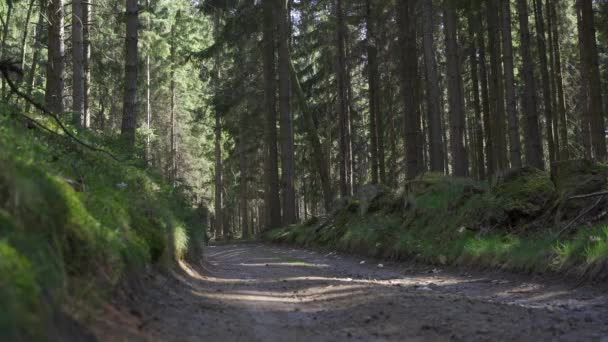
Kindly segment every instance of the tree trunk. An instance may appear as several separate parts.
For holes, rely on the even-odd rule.
[[[48,51],[47,74],[45,97],[46,106],[49,111],[56,114],[62,114],[64,110],[63,100],[64,86],[65,60],[64,56],[65,52],[63,38],[64,34],[63,23],[64,18],[63,5],[63,0],[48,0],[47,12],[48,28]]]
[[[149,166],[151,163],[151,121],[152,117],[151,100],[151,74],[150,51],[150,47],[146,52],[146,59],[145,63],[146,73],[146,126],[147,130],[145,151],[146,155],[146,164]],[[152,10],[150,0],[146,0],[146,10],[148,11],[146,23],[146,30],[151,34],[151,16]]]
[[[222,127],[221,114],[217,107],[215,109],[215,124],[214,128],[215,140],[214,139],[215,157],[214,197],[214,208],[216,220],[215,235],[216,241],[225,237],[225,231],[226,227],[224,227],[225,219],[225,214],[223,204],[223,184],[222,175],[223,171],[222,152],[222,147],[221,143],[222,135]],[[218,84],[221,76],[220,69],[220,60],[219,55],[217,52],[214,57],[214,74],[215,92],[217,96],[219,92]],[[219,39],[220,21],[220,16],[217,11],[214,15],[214,35],[215,39]]]
[[[457,35],[458,20],[454,0],[446,0],[444,4],[444,22],[447,62],[448,92],[450,113],[449,117],[450,125],[450,146],[452,155],[453,169],[453,175],[459,177],[464,177],[468,176],[468,162],[464,139],[465,137],[465,120],[464,97],[462,75],[458,46]]]
[[[369,97],[369,121],[371,168],[371,184],[378,184],[379,180],[378,142],[378,130],[377,121],[379,104],[378,91],[378,72],[377,49],[377,40],[375,36],[374,18],[372,10],[371,0],[366,0],[366,14],[367,36],[368,71]]]
[[[536,99],[536,88],[534,74],[534,68],[531,50],[531,42],[529,26],[529,16],[527,0],[517,0],[517,4],[519,20],[520,43],[521,45],[522,73],[524,88],[522,101],[526,124],[524,133],[525,137],[526,157],[526,161],[529,165],[540,169],[544,169],[544,162],[541,136],[538,118],[538,109]]]
[[[546,133],[549,150],[549,159],[551,163],[557,160],[553,129],[553,108],[551,98],[551,91],[547,57],[547,53],[545,31],[542,7],[542,0],[533,0],[536,29],[536,33],[540,66],[542,87],[543,102],[546,124]]]
[[[290,63],[291,73],[291,79],[293,91],[303,115],[303,121],[305,128],[307,139],[312,148],[313,156],[317,170],[321,183],[324,201],[324,207],[327,213],[330,211],[333,198],[333,194],[331,188],[331,182],[329,174],[329,166],[327,162],[328,159],[323,150],[319,137],[316,125],[315,125],[312,112],[308,106],[305,96],[298,79],[295,68],[292,63]]]
[[[121,135],[126,149],[130,152],[134,151],[135,143],[135,138],[137,119],[137,76],[138,54],[138,13],[139,9],[137,0],[126,0],[126,38],[125,43],[126,47],[125,68],[125,81],[124,90],[123,113],[121,129]]]
[[[44,1],[40,1],[41,7],[39,13],[38,21],[35,30],[32,63],[31,67],[29,71],[26,83],[26,94],[31,97],[32,93],[35,83],[36,77],[40,56],[42,41],[42,32],[44,27],[45,19],[45,15],[44,10],[42,5]],[[30,103],[26,101],[25,106],[25,113],[29,113],[31,107]]]
[[[84,127],[84,56],[83,33],[83,0],[72,0],[72,20],[71,24],[72,34],[72,103],[72,123],[77,127]]]
[[[583,41],[581,42],[584,52],[585,67],[587,75],[589,98],[589,111],[591,134],[591,140],[594,158],[602,162],[606,161],[606,153],[605,120],[602,113],[603,109],[602,98],[601,82],[599,70],[597,42],[596,41],[596,31],[594,21],[593,0],[578,0],[579,5],[581,12],[581,17],[583,33]]]
[[[278,158],[277,143],[277,134],[276,123],[277,119],[276,106],[275,63],[274,28],[275,30],[274,11],[273,0],[263,0],[263,40],[262,44],[263,54],[265,127],[265,146],[266,150],[265,167],[265,223],[265,229],[276,228],[281,225],[281,215],[279,193]]]
[[[177,119],[176,104],[177,96],[176,98],[177,89],[176,91],[175,70],[177,62],[176,59],[176,26],[180,19],[180,12],[178,11],[175,17],[175,21],[172,25],[171,30],[170,55],[170,131],[170,172],[169,179],[173,187],[176,186],[177,174],[177,156],[176,123]],[[219,68],[219,62],[216,60],[216,68]],[[219,123],[215,122],[218,126]]]
[[[490,115],[489,83],[486,56],[486,48],[483,27],[483,16],[482,18],[481,7],[475,17],[478,25],[480,34],[477,35],[477,43],[479,50],[479,65],[481,93],[483,120],[483,126],[485,145],[486,169],[486,175],[490,176],[494,174],[494,149],[492,137]]]
[[[549,14],[552,19],[552,35],[553,39],[552,43],[555,57],[555,63],[554,74],[556,86],[557,106],[558,118],[559,116],[560,147],[561,159],[565,160],[569,159],[569,142],[567,128],[567,121],[563,82],[562,68],[560,44],[559,23],[556,8],[560,0],[547,0],[549,5]]]
[[[405,149],[407,166],[406,175],[407,179],[413,179],[419,175],[423,170],[423,162],[420,158],[422,154],[421,137],[421,122],[416,99],[416,93],[418,74],[418,60],[416,20],[416,9],[418,1],[397,1],[397,22],[398,26],[400,58],[401,94],[404,106]]]
[[[31,17],[36,0],[30,0],[25,20],[25,24],[24,26],[23,33],[20,46],[21,46],[20,61],[21,70],[25,70],[25,64],[27,48],[27,38],[29,34],[29,29]]]
[[[507,118],[508,118],[509,140],[509,147],[511,167],[516,168],[521,168],[522,164],[520,135],[519,128],[519,120],[517,110],[517,102],[515,84],[512,35],[511,30],[511,5],[509,0],[500,0],[502,7],[502,36],[503,56],[504,72]]]
[[[289,38],[290,30],[290,13],[288,12],[286,0],[277,0],[278,34],[278,39],[279,43],[278,52],[279,64],[278,68],[279,74],[279,105],[281,137],[281,147],[282,191],[283,225],[289,225],[296,222],[294,181],[295,175],[294,152],[294,141],[293,122],[291,110],[290,81],[290,65]]]
[[[335,0],[335,7],[337,23],[336,34],[336,46],[337,54],[336,69],[338,88],[338,105],[339,135],[339,157],[340,161],[339,165],[340,175],[340,192],[341,196],[348,196],[352,194],[352,184],[349,178],[349,168],[350,162],[349,157],[351,154],[349,151],[350,139],[349,132],[350,122],[349,115],[347,75],[345,49],[345,35],[346,25],[344,21],[344,15],[342,5],[342,0]]]
[[[490,97],[491,115],[490,113],[491,125],[491,138],[493,141],[494,166],[496,171],[503,171],[508,168],[507,149],[505,126],[505,108],[503,86],[503,72],[501,60],[501,54],[499,20],[498,10],[499,0],[488,0],[487,5],[488,37],[488,43],[490,54]]]
[[[444,154],[441,123],[439,77],[438,75],[433,34],[434,29],[433,16],[433,7],[432,0],[423,0],[423,37],[424,53],[426,73],[426,95],[428,119],[428,125],[430,148],[430,163],[431,171],[436,172],[444,172]]]
[[[95,0],[90,0],[83,2],[83,46],[84,54],[83,58],[84,70],[84,105],[83,109],[84,119],[83,123],[85,128],[90,128],[91,124],[91,112],[90,108],[91,86],[91,70],[90,66],[91,52],[91,44],[90,37],[92,21],[92,2]]]
[[[249,145],[247,140],[246,123],[246,119],[247,113],[241,111],[241,115],[239,119],[239,131],[238,152],[240,177],[239,178],[239,207],[242,236],[245,240],[251,236],[251,227],[249,223],[248,212],[248,167],[247,152],[246,150]]]
[[[590,126],[591,120],[589,106],[589,83],[588,70],[586,66],[586,44],[583,44],[585,37],[582,19],[581,6],[581,2],[577,0],[576,8],[579,48],[579,62],[580,84],[580,90],[578,106],[579,110],[581,113],[581,133],[582,143],[585,159],[592,159],[591,127]]]
[[[483,124],[481,104],[479,89],[479,73],[478,50],[476,44],[476,32],[480,32],[479,24],[475,22],[474,15],[470,14],[468,17],[469,36],[471,46],[469,60],[470,58],[471,77],[474,113],[475,117],[474,123],[472,124],[473,128],[474,146],[477,170],[476,171],[478,179],[485,179],[485,170],[484,143]]]

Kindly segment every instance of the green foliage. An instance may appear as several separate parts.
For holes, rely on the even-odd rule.
[[[515,178],[511,173],[504,176],[491,188],[470,180],[450,178],[431,174],[408,183],[404,201],[398,195],[377,197],[372,205],[383,209],[362,214],[356,210],[349,210],[349,205],[343,206],[326,219],[266,232],[262,237],[269,241],[335,249],[345,252],[379,257],[400,258],[411,258],[433,264],[472,264],[484,267],[503,268],[525,272],[572,272],[594,279],[602,279],[608,276],[605,267],[608,263],[608,229],[604,224],[592,229],[580,229],[574,236],[557,239],[550,229],[550,219],[542,219],[559,201],[552,183],[547,174],[540,170],[519,170]],[[532,223],[539,225],[544,224],[544,229],[526,230]],[[385,202],[392,197],[393,204]],[[393,209],[400,206],[401,210]]]
[[[54,140],[40,131],[24,129],[19,123],[2,115],[0,119],[0,203],[0,308],[0,330],[17,339],[31,339],[34,334],[41,333],[46,320],[68,299],[91,304],[91,299],[106,295],[127,273],[134,273],[151,263],[166,265],[176,259],[199,253],[202,245],[203,228],[198,219],[199,212],[193,209],[183,190],[173,188],[136,167],[124,162],[119,162],[99,153],[79,149],[61,138]],[[96,138],[91,135],[85,138],[93,142]]]

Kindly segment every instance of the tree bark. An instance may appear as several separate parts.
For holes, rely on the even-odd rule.
[[[577,1],[576,5],[577,25],[577,31],[579,43],[579,62],[580,84],[580,92],[578,106],[581,115],[580,119],[581,125],[581,133],[582,143],[585,159],[591,159],[592,157],[591,129],[590,124],[591,120],[589,106],[589,83],[588,70],[586,66],[586,54],[584,41],[585,37],[582,19],[581,6],[581,2]]]
[[[25,20],[25,24],[24,26],[23,33],[20,46],[21,46],[20,61],[21,70],[25,70],[25,64],[27,48],[27,40],[30,30],[29,32],[30,21],[34,6],[36,0],[30,0]]]
[[[126,36],[125,43],[126,47],[125,66],[125,81],[124,90],[123,113],[121,129],[121,134],[125,148],[130,152],[133,152],[135,145],[135,138],[137,119],[137,87],[138,43],[138,15],[139,9],[137,0],[126,0]]]
[[[598,52],[594,19],[593,4],[592,0],[577,0],[580,8],[583,33],[583,41],[581,42],[584,52],[585,70],[586,68],[589,96],[589,103],[588,107],[590,120],[591,136],[591,141],[593,149],[593,157],[598,160],[604,162],[607,154],[606,149],[605,124],[603,113],[601,82],[599,70]]]
[[[506,105],[509,134],[509,147],[511,167],[516,168],[521,168],[522,164],[520,135],[519,128],[519,119],[517,109],[517,102],[515,84],[512,35],[511,30],[511,5],[509,0],[500,0],[502,7],[502,33],[504,76],[505,83]]]
[[[265,167],[265,208],[264,212],[265,216],[265,229],[278,228],[281,224],[281,215],[279,193],[278,159],[277,142],[277,132],[276,123],[277,119],[276,106],[275,63],[275,32],[274,9],[273,0],[263,0],[263,38],[262,47],[263,51],[264,93],[265,127],[265,146],[266,150]]]
[[[277,0],[278,34],[279,86],[279,105],[281,137],[281,147],[282,191],[283,225],[289,225],[296,222],[294,181],[295,177],[294,148],[294,141],[293,122],[291,109],[290,78],[290,55],[289,46],[290,24],[288,8],[286,0]]]
[[[544,20],[542,8],[542,0],[533,0],[536,29],[536,33],[540,66],[542,87],[543,103],[546,125],[546,133],[549,150],[549,159],[551,163],[557,160],[553,127],[553,107],[551,99],[551,91],[547,57],[546,37]]]
[[[375,36],[374,18],[372,10],[371,0],[366,0],[366,15],[367,37],[368,70],[369,100],[369,122],[370,144],[371,168],[371,184],[378,184],[379,180],[378,142],[378,133],[377,120],[379,107],[378,88],[378,76],[377,45],[377,39]]]
[[[352,183],[349,178],[349,167],[350,163],[349,156],[352,155],[349,150],[350,142],[349,130],[350,126],[348,99],[348,93],[345,47],[345,35],[346,25],[344,21],[344,11],[342,5],[342,0],[335,0],[335,6],[337,26],[336,31],[336,48],[337,54],[336,69],[338,88],[338,108],[339,132],[339,150],[340,190],[341,197],[352,195]]]
[[[522,74],[524,86],[522,103],[526,123],[524,132],[525,136],[526,157],[526,161],[529,165],[540,169],[544,169],[544,161],[540,130],[538,118],[538,109],[536,99],[536,87],[534,75],[534,68],[531,50],[531,42],[529,26],[529,16],[527,0],[517,0],[517,4],[519,20],[520,42],[521,46],[520,50],[522,62]]]
[[[423,160],[421,160],[421,126],[420,113],[417,107],[416,93],[418,74],[418,58],[416,20],[416,11],[418,0],[413,1],[397,1],[397,19],[399,39],[401,88],[401,96],[403,100],[404,108],[405,155],[407,164],[406,175],[407,179],[413,179],[419,175],[423,169]]]
[[[450,114],[449,116],[450,126],[450,145],[452,156],[452,163],[453,175],[459,177],[464,177],[468,176],[468,159],[464,141],[465,135],[465,121],[464,96],[462,76],[457,35],[458,20],[454,0],[446,0],[444,3],[444,21],[447,61],[448,90]]]
[[[71,19],[72,39],[72,122],[75,126],[80,128],[84,127],[84,56],[83,33],[83,0],[72,0],[72,21]]]
[[[501,60],[501,54],[499,20],[498,9],[499,11],[499,0],[488,0],[487,5],[488,43],[490,54],[490,87],[489,87],[491,111],[490,115],[491,123],[491,138],[493,141],[494,167],[497,172],[503,171],[508,168],[507,149],[505,126],[505,109],[503,83],[503,70]]]
[[[569,143],[567,127],[567,119],[565,102],[563,82],[562,66],[560,45],[559,22],[556,7],[560,0],[547,0],[549,7],[549,15],[551,16],[553,24],[552,27],[552,35],[553,39],[552,43],[555,56],[555,65],[554,74],[556,86],[557,106],[558,118],[559,116],[560,147],[561,159],[565,160],[569,159]]]
[[[50,112],[57,114],[62,114],[64,110],[63,100],[64,88],[65,60],[65,51],[63,39],[64,34],[63,23],[64,19],[63,4],[63,0],[48,0],[47,10],[48,30],[48,51],[47,76],[45,94],[45,100],[47,108]]]
[[[91,87],[91,67],[90,63],[91,55],[91,42],[90,37],[92,22],[92,4],[94,0],[83,1],[83,46],[84,54],[83,58],[84,70],[84,105],[83,109],[84,119],[83,123],[85,128],[91,128],[91,111],[90,107]]]
[[[249,208],[248,203],[248,162],[246,150],[248,146],[248,142],[246,128],[246,120],[245,120],[247,113],[242,112],[239,119],[239,131],[238,152],[240,177],[239,178],[239,207],[242,236],[245,240],[251,236],[251,227],[249,222],[248,213]]]
[[[470,62],[473,101],[474,115],[473,132],[476,163],[477,170],[476,171],[478,179],[485,179],[485,169],[484,142],[483,121],[480,95],[478,50],[476,43],[476,32],[480,32],[479,24],[475,20],[473,14],[469,14],[468,19],[469,37],[471,46],[470,47],[470,54],[469,58]]]
[[[331,187],[331,182],[329,174],[329,166],[327,162],[328,159],[323,150],[319,137],[316,125],[315,125],[312,112],[308,106],[305,95],[298,80],[295,68],[291,62],[291,78],[293,91],[303,115],[306,137],[312,148],[314,161],[320,178],[324,201],[324,207],[327,213],[330,211],[333,199],[333,195]]]
[[[35,30],[32,63],[26,82],[26,94],[31,97],[32,93],[35,83],[36,75],[40,58],[42,41],[42,32],[44,28],[45,18],[45,13],[43,4],[43,1],[40,1],[40,8],[38,20]],[[31,107],[30,103],[26,101],[25,106],[25,113],[29,113]]]
[[[441,123],[439,77],[438,75],[433,34],[434,29],[433,10],[432,0],[423,0],[423,40],[426,75],[426,94],[430,151],[430,167],[432,172],[444,172],[444,154]]]

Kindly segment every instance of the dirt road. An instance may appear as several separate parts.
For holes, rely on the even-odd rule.
[[[222,341],[442,341],[553,340],[574,341],[585,340],[608,341],[608,294],[605,290],[588,286],[580,287],[544,279],[540,280],[498,272],[478,274],[403,263],[380,264],[374,260],[257,244],[209,247],[206,252],[207,266],[204,271],[183,265],[185,271],[171,275],[151,274],[145,281],[144,292],[133,296],[130,306],[119,305],[95,331],[100,340]]]

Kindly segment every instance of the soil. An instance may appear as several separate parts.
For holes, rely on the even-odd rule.
[[[479,272],[405,263],[396,263],[328,253],[259,244],[233,244],[207,247],[205,262],[197,266],[182,264],[181,270],[170,274],[150,272],[143,280],[137,291],[126,291],[93,322],[92,329],[99,341],[405,341],[535,341],[548,340],[571,341],[608,341],[608,292],[603,285],[580,285],[543,277],[515,275],[498,271]]]

